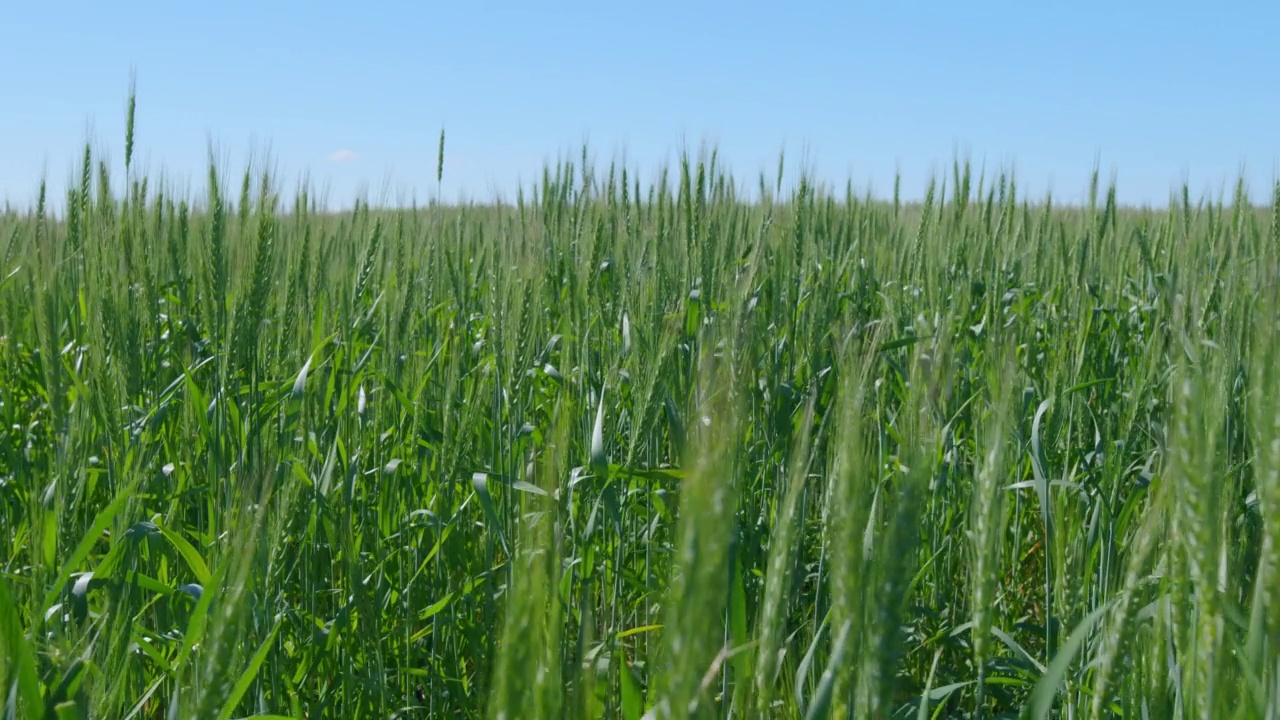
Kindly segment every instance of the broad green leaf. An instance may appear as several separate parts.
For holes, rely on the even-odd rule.
[[[1077,654],[1099,618],[1109,610],[1113,602],[1109,602],[1097,608],[1080,621],[1068,639],[1064,642],[1036,685],[1032,697],[1033,716],[1039,720],[1050,717],[1054,701]]]
[[[159,526],[159,530],[184,560],[200,585],[207,586],[211,576],[206,564],[197,551],[189,542],[178,533],[163,526]]]
[[[621,691],[622,713],[624,720],[640,720],[644,709],[644,700],[640,685],[634,674],[634,668],[624,660],[620,660],[620,674]]]
[[[20,616],[7,582],[0,576],[0,656],[3,660],[0,676],[14,684],[4,689],[6,695],[11,689],[16,691],[15,699],[17,706],[21,712],[20,717],[37,717],[43,707],[41,688],[32,651],[24,634]]]
[[[93,524],[85,533],[80,542],[72,553],[65,561],[54,584],[45,595],[42,605],[42,612],[51,607],[65,587],[71,575],[88,556],[116,515],[131,498],[131,493],[121,491],[108,506],[98,513]]]
[[[827,667],[822,674],[820,678],[812,700],[805,712],[805,720],[817,720],[828,716],[836,674],[843,661],[847,642],[852,626],[851,621],[846,621],[836,638],[833,645]]]
[[[229,720],[232,713],[256,677],[280,631],[281,624],[278,620],[270,633],[251,658],[249,663],[232,688],[221,710],[217,716],[217,720]]]

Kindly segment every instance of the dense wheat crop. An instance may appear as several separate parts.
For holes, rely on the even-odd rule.
[[[1117,208],[1114,191],[1096,184],[1084,208],[1019,196],[1012,177],[976,178],[963,163],[930,186],[923,204],[879,200],[770,176],[749,201],[711,155],[690,156],[648,186],[622,168],[560,162],[514,204],[320,213],[306,193],[284,202],[275,179],[252,168],[236,178],[211,171],[202,197],[179,197],[132,169],[129,132],[125,188],[88,151],[66,200],[0,216],[0,715],[37,718],[738,717],[1275,717],[1280,702],[1280,336],[1276,335],[1280,205],[1258,210],[1245,195],[1198,203],[1185,194],[1160,211]]]

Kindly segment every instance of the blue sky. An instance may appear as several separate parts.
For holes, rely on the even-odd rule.
[[[198,192],[211,139],[226,169],[239,171],[250,156],[268,151],[287,188],[306,175],[339,206],[361,194],[377,202],[434,197],[437,133],[447,130],[444,198],[506,196],[560,153],[576,156],[585,139],[600,163],[624,152],[629,164],[648,172],[687,146],[714,143],[740,182],[750,188],[761,170],[773,173],[782,148],[793,170],[805,159],[822,180],[887,194],[900,171],[905,195],[920,197],[930,174],[960,154],[990,168],[1014,167],[1030,192],[1081,199],[1094,164],[1117,177],[1122,201],[1165,204],[1172,187],[1188,179],[1195,194],[1228,190],[1243,168],[1256,198],[1265,198],[1280,166],[1279,3],[1262,0],[1037,3],[978,0],[967,2],[592,2],[241,2],[135,2],[15,2],[6,8],[0,44],[0,198],[30,204],[42,175],[60,195],[88,138],[122,169],[124,110],[131,71],[136,71],[139,96],[136,163]]]

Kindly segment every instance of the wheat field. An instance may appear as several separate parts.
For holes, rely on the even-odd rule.
[[[1194,200],[1185,189],[1163,209],[1118,207],[1114,187],[1095,181],[1082,207],[1021,195],[1011,175],[981,176],[959,161],[916,202],[854,194],[801,178],[759,177],[750,199],[712,151],[687,156],[645,186],[628,167],[559,161],[514,202],[323,212],[305,189],[287,200],[278,179],[252,166],[231,177],[210,169],[207,193],[185,197],[133,168],[132,101],[122,188],[87,148],[68,197],[0,214],[0,716],[12,718],[1046,718],[1280,717],[1280,449],[1280,190]]]

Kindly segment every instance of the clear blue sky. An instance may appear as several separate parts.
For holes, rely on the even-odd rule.
[[[136,69],[139,95],[136,162],[199,190],[211,138],[229,170],[240,170],[252,151],[268,150],[289,187],[305,173],[342,205],[364,189],[373,201],[434,196],[436,143],[442,125],[447,133],[444,198],[508,193],[560,153],[576,154],[585,138],[601,162],[624,149],[631,165],[650,170],[685,146],[714,142],[740,181],[751,187],[761,169],[773,173],[783,147],[794,170],[803,153],[822,179],[888,193],[899,170],[905,194],[919,198],[933,169],[948,168],[958,151],[991,168],[1013,165],[1031,191],[1079,200],[1096,159],[1104,174],[1116,171],[1122,201],[1165,204],[1172,186],[1188,178],[1194,193],[1228,191],[1243,166],[1257,200],[1266,197],[1280,164],[1280,2],[1260,0],[1037,3],[1004,1],[924,2],[537,2],[158,2],[10,2],[0,26],[0,198],[30,204],[42,174],[60,195],[86,139],[107,151],[118,171],[123,164],[124,109],[131,71]]]

